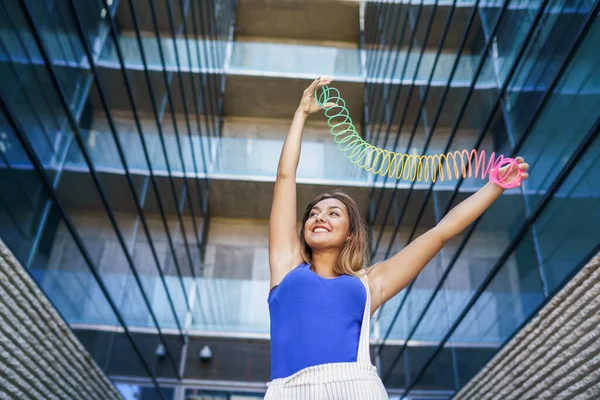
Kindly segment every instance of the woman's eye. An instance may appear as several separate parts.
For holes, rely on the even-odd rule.
[[[338,216],[340,215],[336,212],[332,212],[330,215]]]

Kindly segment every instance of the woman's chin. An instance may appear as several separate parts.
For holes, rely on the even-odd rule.
[[[307,242],[308,245],[313,251],[326,250],[337,248],[337,249],[341,248],[341,244],[334,240],[330,238],[320,237],[311,237]]]

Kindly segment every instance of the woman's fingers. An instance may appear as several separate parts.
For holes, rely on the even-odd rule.
[[[522,181],[528,179],[529,175],[526,171],[529,169],[529,164],[524,162],[524,161],[523,157],[518,157],[515,159],[518,164],[518,168],[519,168],[521,172],[520,176]],[[519,187],[521,186],[520,184]]]
[[[328,85],[332,83],[333,81],[334,80],[328,77],[321,77],[318,79],[317,86],[318,87],[320,87]]]
[[[319,83],[320,79],[320,77],[316,79],[308,86],[307,90],[309,91],[313,91],[316,88],[318,83]]]
[[[331,84],[332,82],[331,80],[327,81],[320,80],[317,85],[317,87],[321,87],[326,86]]]
[[[307,89],[305,90],[312,92],[316,88],[319,83],[321,79],[321,77],[320,77],[316,79],[307,87]]]
[[[306,90],[306,92],[311,94],[314,93],[315,89],[331,84],[334,80],[330,78],[327,78],[319,77],[312,82]]]

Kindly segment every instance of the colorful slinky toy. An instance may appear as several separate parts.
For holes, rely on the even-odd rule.
[[[318,90],[315,97],[317,102],[324,110],[330,130],[338,147],[350,161],[369,172],[382,176],[414,182],[433,182],[437,180],[465,178],[474,176],[484,179],[489,176],[489,180],[506,189],[518,187],[522,179],[522,171],[518,166],[518,162],[513,158],[509,158],[491,153],[486,163],[486,151],[469,150],[465,149],[437,155],[423,155],[399,153],[379,148],[366,142],[358,133],[353,123],[345,102],[337,88],[325,86]],[[507,180],[514,167],[520,172],[514,178]],[[511,167],[501,171],[507,164]]]

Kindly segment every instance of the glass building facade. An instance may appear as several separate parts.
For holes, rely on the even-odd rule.
[[[522,157],[530,164],[530,178],[521,188],[508,190],[475,224],[450,242],[409,287],[383,306],[373,319],[372,357],[392,398],[449,399],[600,249],[600,139],[600,23],[600,0],[431,0],[298,2],[243,0],[97,0],[13,1],[0,4],[0,236],[31,275],[126,399],[260,399],[268,379],[268,268],[266,223],[279,153],[302,89],[317,75],[332,75],[364,137],[372,144],[396,152],[427,156],[465,149]],[[452,207],[484,185],[480,178],[454,179],[428,183],[382,178],[351,165],[332,140],[322,119],[307,124],[298,174],[299,208],[315,194],[339,187],[355,198],[372,229],[374,261],[387,258],[440,220]],[[207,345],[213,354],[208,362],[198,355]]]

